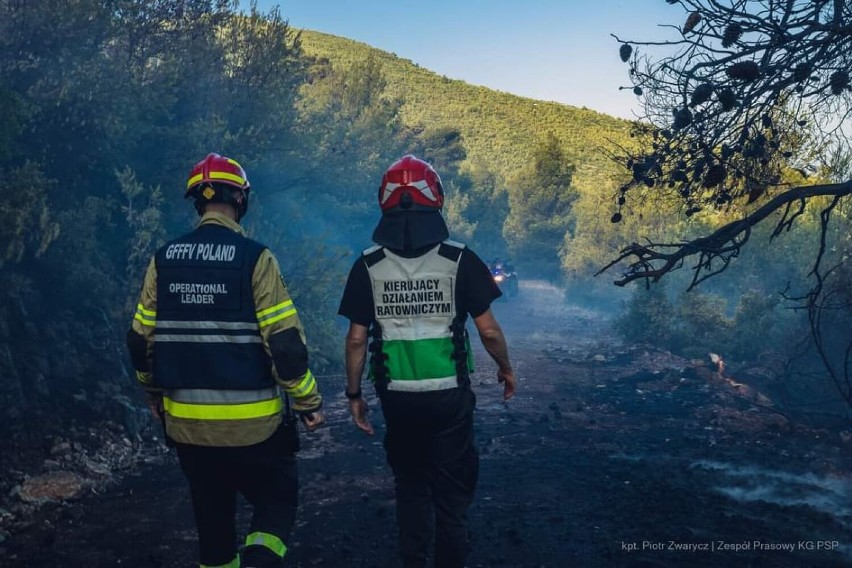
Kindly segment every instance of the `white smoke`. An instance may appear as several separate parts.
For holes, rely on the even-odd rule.
[[[755,502],[759,501],[784,506],[799,506],[808,507],[831,516],[844,527],[852,528],[852,480],[848,477],[838,477],[820,476],[813,473],[798,474],[749,466],[741,466],[713,461],[702,460],[692,464],[692,467],[721,473],[724,484],[716,487],[716,491],[733,499],[745,502]]]

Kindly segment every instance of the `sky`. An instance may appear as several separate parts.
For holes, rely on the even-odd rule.
[[[262,12],[278,6],[292,27],[310,29],[360,41],[410,60],[441,75],[526,97],[588,108],[622,118],[635,118],[636,98],[629,89],[619,91],[619,86],[629,85],[627,67],[618,56],[618,44],[610,33],[629,40],[656,39],[667,33],[659,24],[679,25],[685,17],[682,7],[659,0],[427,0],[421,2],[378,0],[257,0]]]

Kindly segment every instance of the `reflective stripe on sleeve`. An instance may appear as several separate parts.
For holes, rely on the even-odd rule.
[[[281,398],[277,397],[273,399],[241,404],[191,404],[178,402],[164,395],[163,401],[166,412],[176,418],[208,420],[239,420],[264,417],[279,413],[282,408]]]
[[[296,386],[287,388],[284,389],[286,393],[296,398],[301,398],[307,395],[312,391],[316,384],[316,381],[311,371],[309,369],[303,378]]]
[[[140,302],[137,306],[137,310],[134,318],[144,325],[149,326],[154,326],[156,323],[156,311],[145,309],[143,305]]]
[[[247,535],[245,543],[246,546],[262,546],[274,553],[280,558],[284,556],[287,551],[287,547],[280,538],[272,534],[258,531]]]
[[[259,326],[261,328],[265,327],[292,315],[296,314],[296,310],[291,299],[281,303],[266,309],[256,312]]]

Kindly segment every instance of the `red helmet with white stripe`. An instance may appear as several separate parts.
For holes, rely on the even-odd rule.
[[[248,206],[248,199],[250,191],[250,184],[244,170],[237,161],[212,152],[192,168],[186,185],[185,198],[193,198],[199,214],[203,213],[206,204],[215,202],[230,204],[236,208],[240,219],[246,213]]]
[[[430,164],[411,155],[407,155],[390,166],[384,175],[379,190],[378,197],[380,206],[383,212],[399,209],[404,210],[438,210],[443,207],[444,195],[440,177]]]

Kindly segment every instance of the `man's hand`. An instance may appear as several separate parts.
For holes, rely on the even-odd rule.
[[[473,319],[482,342],[486,350],[498,366],[497,377],[499,383],[504,383],[504,391],[503,396],[504,400],[510,399],[514,394],[516,384],[508,353],[508,347],[501,327],[494,317],[492,311],[489,309]]]
[[[498,383],[504,383],[504,391],[503,396],[504,400],[508,400],[513,397],[515,390],[516,383],[513,371],[510,367],[508,370],[498,369],[497,375],[498,379]]]
[[[369,408],[367,402],[361,397],[355,399],[349,400],[349,408],[353,421],[358,428],[369,435],[374,435],[374,430],[368,418]]]
[[[349,404],[349,408],[353,421],[358,428],[370,436],[374,434],[373,428],[368,418],[369,407],[361,395],[361,379],[366,361],[368,338],[368,327],[350,321],[350,326],[346,336],[345,353],[347,384],[346,392]],[[353,394],[357,398],[350,398]]]
[[[313,432],[323,424],[325,423],[324,415],[319,411],[309,413],[299,414],[300,419],[304,425],[308,432]]]

